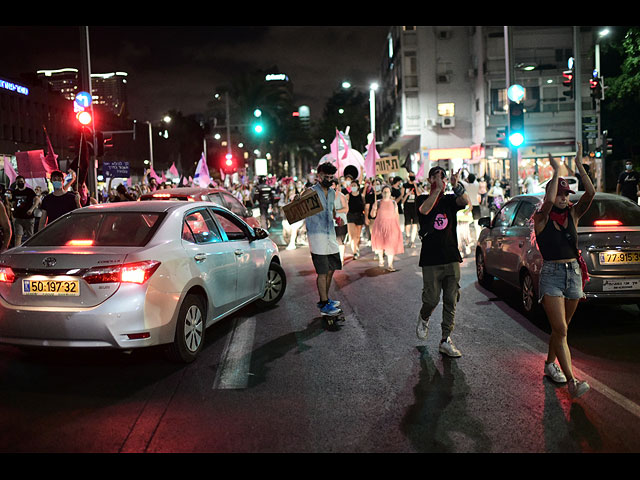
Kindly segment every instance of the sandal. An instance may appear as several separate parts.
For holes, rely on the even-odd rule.
[[[390,272],[394,272],[398,270],[396,269],[392,266],[390,266],[386,269]]]

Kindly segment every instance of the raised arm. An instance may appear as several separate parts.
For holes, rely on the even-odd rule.
[[[575,158],[576,170],[580,177],[585,188],[585,192],[577,203],[573,208],[573,212],[574,220],[576,220],[582,216],[589,208],[595,195],[595,189],[590,178],[587,173],[582,164],[582,145],[578,141],[577,146],[577,153]]]

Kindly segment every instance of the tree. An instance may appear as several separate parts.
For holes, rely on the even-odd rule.
[[[344,132],[348,126],[350,128],[349,135],[351,139],[352,147],[360,151],[364,151],[368,143],[367,136],[370,132],[369,107],[369,94],[356,89],[342,89],[334,91],[333,95],[327,100],[321,121],[317,127],[316,133],[319,137],[324,139],[329,142],[333,141],[336,129]]]

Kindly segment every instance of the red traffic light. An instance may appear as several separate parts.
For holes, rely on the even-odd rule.
[[[564,76],[563,85],[566,87],[571,87],[573,82],[573,73],[572,69],[567,71],[563,71],[563,78]]]
[[[92,117],[89,111],[81,111],[76,114],[76,117],[78,121],[81,125],[86,126],[90,125],[92,122]]]

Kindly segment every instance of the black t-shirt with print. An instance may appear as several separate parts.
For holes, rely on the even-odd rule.
[[[422,243],[419,266],[426,266],[441,265],[456,262],[463,262],[458,248],[457,231],[457,212],[466,206],[457,206],[455,195],[449,194],[442,197],[431,211],[425,216],[418,209],[418,214]],[[418,197],[416,204],[417,208],[429,197],[425,194]]]

